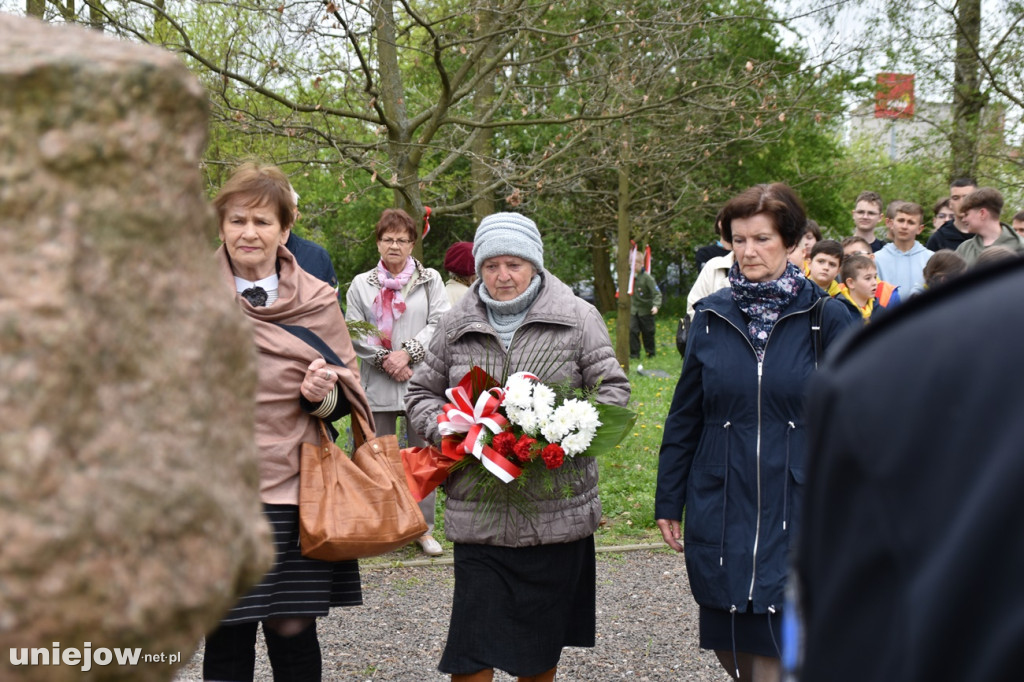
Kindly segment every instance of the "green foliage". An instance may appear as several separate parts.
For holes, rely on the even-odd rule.
[[[861,191],[870,190],[878,192],[886,204],[895,200],[918,202],[924,209],[926,226],[930,226],[933,206],[936,200],[949,195],[949,186],[946,177],[948,170],[948,158],[941,156],[915,156],[907,160],[897,161],[890,160],[887,149],[880,149],[862,139],[855,140],[850,149],[848,156],[836,163],[835,176],[836,185],[846,199],[843,221],[836,225],[838,237],[852,233],[852,219],[850,215],[855,198]],[[919,240],[925,240],[930,232],[925,229]]]

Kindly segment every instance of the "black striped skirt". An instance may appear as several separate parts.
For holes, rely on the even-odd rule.
[[[299,544],[298,506],[264,504],[263,509],[271,526],[275,548],[275,564],[259,583],[243,596],[221,621],[222,625],[238,624],[280,617],[317,617],[327,615],[329,607],[361,605],[362,601],[360,577],[357,561],[328,562],[302,557]]]

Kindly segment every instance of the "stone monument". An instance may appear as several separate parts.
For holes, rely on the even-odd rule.
[[[202,87],[172,53],[116,40],[93,31],[0,14],[0,680],[170,679],[236,598],[268,569],[274,555],[260,505],[252,422],[256,356],[248,324],[217,276],[213,255],[216,231],[214,213],[204,198],[199,168],[207,127],[207,102]]]

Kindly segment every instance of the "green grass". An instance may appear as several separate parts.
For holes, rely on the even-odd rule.
[[[631,434],[610,454],[600,460],[600,493],[605,521],[597,533],[598,545],[625,544],[660,540],[660,534],[654,522],[653,512],[658,459],[664,423],[683,362],[675,347],[675,332],[678,319],[670,314],[661,314],[656,319],[656,357],[631,360],[628,374],[632,390],[630,405],[639,415]],[[668,374],[667,378],[644,376],[636,372],[641,365],[644,370],[661,370]],[[613,338],[615,321],[612,316],[607,322]]]

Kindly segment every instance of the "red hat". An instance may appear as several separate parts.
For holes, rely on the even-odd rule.
[[[463,242],[454,242],[446,252],[443,265],[445,270],[459,276],[468,277],[475,274],[475,262],[472,253],[473,242]]]

